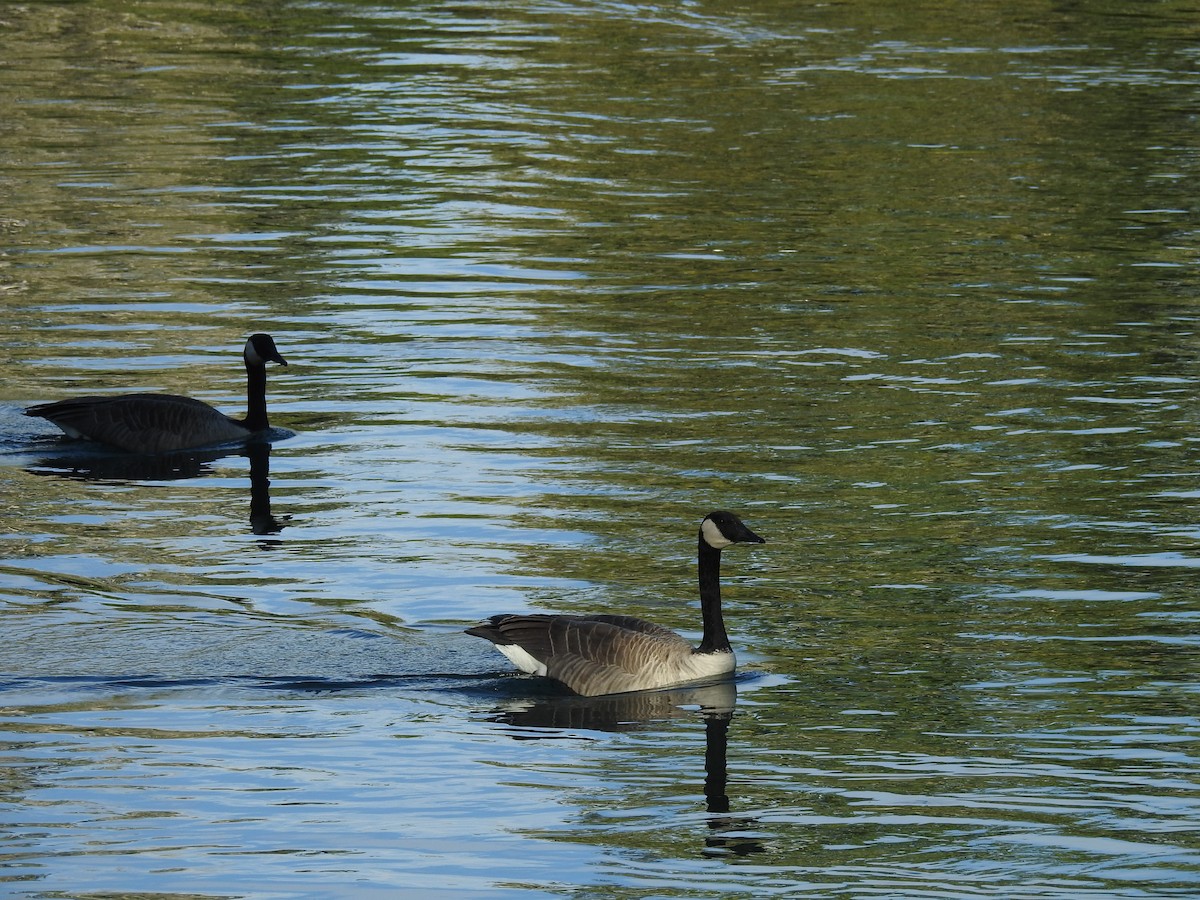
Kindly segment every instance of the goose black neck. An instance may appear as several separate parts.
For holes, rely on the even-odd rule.
[[[266,402],[266,369],[264,365],[255,365],[247,362],[246,368],[247,374],[247,414],[242,423],[245,428],[253,433],[265,430],[269,427]]]
[[[719,579],[720,551],[711,547],[701,535],[699,540],[698,559],[698,570],[703,629],[702,642],[697,650],[701,653],[730,652],[731,647],[722,616]]]

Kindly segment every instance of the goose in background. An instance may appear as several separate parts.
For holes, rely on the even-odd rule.
[[[765,543],[764,539],[751,531],[736,514],[723,510],[710,513],[701,523],[698,540],[698,567],[703,633],[699,647],[693,648],[689,641],[662,626],[631,616],[605,615],[501,614],[465,631],[490,641],[523,672],[555,679],[583,697],[658,689],[732,675],[736,663],[722,617],[719,572],[721,550],[735,543]]]
[[[69,437],[89,439],[134,453],[155,454],[245,440],[269,428],[266,403],[266,362],[287,365],[269,334],[255,333],[247,340],[243,354],[247,376],[247,414],[242,420],[229,417],[199,400],[172,394],[141,393],[113,396],[87,396],[32,406],[25,410],[26,415],[46,419],[61,428]]]

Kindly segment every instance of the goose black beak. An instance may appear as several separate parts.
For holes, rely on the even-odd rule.
[[[736,535],[728,535],[734,542],[765,544],[765,539],[752,531],[739,521],[738,524],[741,527]]]

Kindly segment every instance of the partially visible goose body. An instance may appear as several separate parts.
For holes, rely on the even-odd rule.
[[[542,614],[495,616],[465,632],[489,640],[523,672],[555,679],[583,697],[658,689],[732,675],[736,662],[723,621],[719,581],[720,552],[737,542],[766,543],[730,511],[713,511],[700,524],[698,543],[698,567],[703,633],[699,648],[667,628],[632,616],[600,614],[587,616]]]
[[[269,428],[266,403],[266,362],[287,366],[270,335],[258,333],[248,337],[243,354],[247,376],[247,414],[242,420],[229,417],[205,403],[188,397],[169,394],[141,393],[113,396],[87,396],[32,406],[25,410],[26,415],[46,419],[61,428],[69,437],[88,439],[135,453],[156,454],[245,440]]]

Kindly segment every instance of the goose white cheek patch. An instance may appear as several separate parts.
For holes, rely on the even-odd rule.
[[[247,341],[244,350],[244,358],[253,365],[265,365],[265,361],[261,358],[255,349],[252,341]]]
[[[729,546],[734,542],[728,539],[712,521],[711,519],[705,519],[701,526],[701,532],[706,543],[713,548],[719,550]]]

